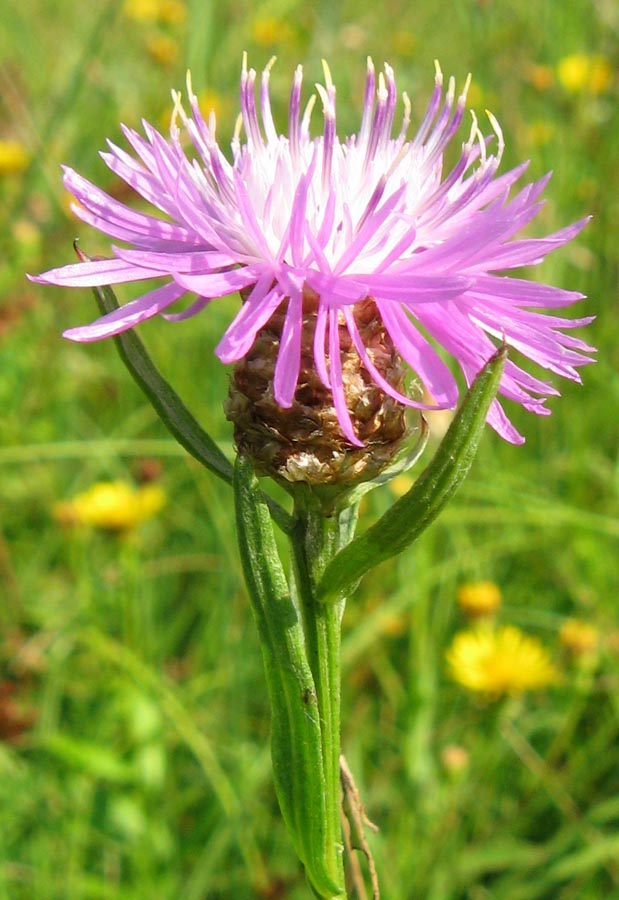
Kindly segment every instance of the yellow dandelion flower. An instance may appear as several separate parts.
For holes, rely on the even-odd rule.
[[[165,35],[156,35],[146,40],[146,49],[148,54],[154,61],[163,66],[169,66],[173,64],[178,57],[178,43]]]
[[[27,167],[30,161],[30,155],[26,147],[20,141],[7,139],[8,140],[0,140],[0,177],[21,174]]]
[[[472,617],[477,617],[490,615],[498,610],[501,604],[501,590],[493,581],[478,581],[463,584],[458,588],[456,596],[457,603],[464,613]]]
[[[163,507],[166,501],[165,491],[158,485],[152,483],[137,488],[125,481],[98,482],[69,501],[56,504],[53,511],[55,519],[63,524],[74,525],[84,525],[111,531],[125,531],[136,527],[139,523],[156,515]]]
[[[525,634],[518,627],[508,625],[499,628],[479,627],[456,634],[446,656],[451,677],[468,690],[497,697],[506,694],[519,694],[526,691],[541,689],[558,681],[559,675],[547,651],[538,640]]]
[[[211,112],[213,112],[217,120],[221,119],[222,107],[222,99],[220,95],[214,91],[207,89],[198,92],[198,101],[200,109],[207,121]]]
[[[560,60],[557,66],[557,78],[561,85],[567,90],[573,93],[588,93],[597,95],[606,91],[610,85],[612,78],[612,68],[608,60],[602,56],[579,53],[567,56]]]
[[[569,619],[564,622],[560,629],[559,636],[561,644],[564,648],[575,656],[583,656],[588,654],[597,649],[599,642],[599,632],[597,628],[589,623],[578,619]]]
[[[184,2],[180,0],[125,0],[123,11],[126,17],[138,22],[163,22],[174,25],[184,22],[187,10]]]
[[[159,4],[158,0],[125,0],[123,8],[123,12],[126,17],[135,21],[141,22],[152,21],[156,21],[158,17],[158,10]]]

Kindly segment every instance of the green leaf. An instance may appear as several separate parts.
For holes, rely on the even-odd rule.
[[[414,541],[437,516],[467,475],[473,461],[484,427],[489,407],[497,393],[507,354],[506,348],[502,346],[481,371],[465,397],[448,431],[431,462],[406,495],[396,502],[389,511],[363,534],[355,539],[335,556],[326,569],[317,589],[318,596],[324,601],[333,600],[376,565],[400,553]]]
[[[114,338],[121,359],[138,385],[144,393],[164,424],[179,443],[200,463],[228,483],[232,485],[233,467],[216,443],[202,428],[167,381],[159,373],[135,331],[131,329]],[[111,287],[94,287],[93,292],[100,310],[104,315],[120,307]],[[271,498],[266,499],[272,516],[282,530],[289,532],[292,527],[292,520],[283,508]],[[76,249],[80,259],[90,259],[82,250]]]
[[[290,592],[278,553],[269,512],[249,459],[239,453],[236,461],[234,481],[238,540],[245,577],[259,634],[272,713],[271,749],[276,790],[284,821],[316,895],[323,898],[345,897],[343,889],[336,884],[327,864],[326,843],[325,773],[321,739],[321,728],[315,684],[306,655],[301,622]]]
[[[200,426],[168,383],[160,374],[152,362],[143,344],[133,329],[114,337],[119,354],[132,376],[149,400],[166,426],[182,446],[201,463],[228,483],[232,483],[232,466],[218,446]],[[94,287],[93,292],[102,313],[106,314],[120,307],[111,287]]]

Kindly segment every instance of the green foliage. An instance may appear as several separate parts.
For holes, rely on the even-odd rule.
[[[0,36],[0,138],[23,142],[32,162],[22,174],[1,175],[0,432],[0,900],[233,900],[307,898],[307,890],[277,810],[270,769],[268,705],[259,647],[242,581],[235,540],[231,489],[198,466],[168,435],[107,342],[81,347],[60,340],[60,331],[96,316],[91,293],[29,286],[22,273],[73,261],[73,238],[91,255],[106,253],[107,241],[70,217],[60,180],[59,163],[70,164],[114,193],[122,188],[95,155],[107,137],[120,142],[119,120],[138,128],[141,115],[165,128],[171,87],[182,87],[189,62],[196,91],[209,87],[224,142],[234,129],[241,50],[258,69],[275,53],[274,106],[282,119],[293,65],[306,63],[308,86],[320,76],[320,57],[328,58],[338,90],[338,123],[343,131],[357,125],[366,53],[390,62],[418,117],[431,90],[434,58],[461,83],[473,72],[472,105],[495,112],[506,134],[506,166],[530,157],[532,178],[554,169],[540,226],[549,231],[590,212],[595,218],[575,244],[548,259],[537,277],[588,293],[587,308],[599,316],[586,337],[599,347],[599,363],[583,371],[584,387],[562,384],[550,420],[515,412],[528,444],[514,449],[487,432],[471,473],[455,499],[412,549],[366,576],[344,617],[343,747],[370,817],[381,829],[368,837],[388,900],[591,900],[618,895],[619,673],[617,468],[619,371],[617,312],[619,201],[617,72],[603,92],[569,92],[557,78],[557,62],[571,53],[601,54],[614,65],[619,55],[619,24],[613,4],[456,1],[446,16],[444,4],[298,2],[186,3],[187,19],[128,20],[123,3],[9,1]],[[472,698],[445,678],[444,651],[464,621],[454,604],[459,583],[485,577],[500,584],[505,601],[500,617],[538,635],[554,652],[563,671],[563,683],[545,693],[496,703]],[[221,411],[228,375],[211,353],[236,304],[230,298],[185,323],[145,323],[139,332],[154,358],[200,423],[231,455],[231,430]],[[156,462],[169,502],[161,514],[125,536],[62,526],[53,517],[53,506],[100,480],[139,477]],[[561,655],[557,632],[569,615],[591,621],[603,635],[597,655],[586,663]],[[362,530],[383,513],[396,496],[385,486],[364,498]]]

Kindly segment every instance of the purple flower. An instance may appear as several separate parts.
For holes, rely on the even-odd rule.
[[[592,321],[545,316],[544,310],[569,306],[584,295],[501,273],[536,263],[579,233],[586,219],[543,238],[515,238],[543,206],[540,197],[549,175],[509,195],[527,163],[497,177],[503,146],[502,132],[491,114],[492,138],[482,136],[475,118],[453,170],[443,173],[443,153],[456,134],[464,116],[466,89],[456,98],[453,78],[444,92],[442,75],[437,65],[434,93],[415,137],[407,140],[411,106],[405,94],[401,130],[392,136],[397,99],[395,78],[389,65],[377,78],[369,60],[360,132],[341,142],[336,133],[335,87],[325,64],[325,85],[316,85],[325,116],[322,136],[311,138],[309,130],[313,100],[301,111],[302,69],[295,70],[290,99],[287,136],[278,134],[271,113],[269,90],[270,65],[263,71],[256,109],[254,70],[241,70],[240,101],[245,143],[240,142],[240,124],[232,142],[231,163],[216,142],[214,116],[204,121],[188,80],[189,114],[177,93],[169,140],[144,121],[144,137],[123,126],[134,156],[114,144],[102,156],[109,168],[163,215],[150,215],[122,204],[67,167],[63,183],[78,201],[73,210],[79,218],[129,247],[112,245],[112,258],[63,266],[32,279],[43,283],[87,287],[161,278],[165,283],[89,325],[66,330],[65,336],[75,341],[91,341],[118,334],[163,311],[186,294],[198,296],[184,311],[164,314],[169,321],[183,319],[204,309],[212,299],[242,290],[244,301],[215,351],[224,364],[239,361],[249,352],[257,335],[279,308],[285,313],[274,376],[274,398],[281,408],[291,407],[299,378],[304,295],[319,296],[313,348],[316,372],[331,394],[342,432],[352,445],[360,445],[347,408],[342,379],[340,343],[343,326],[369,375],[386,394],[416,408],[454,408],[459,386],[436,345],[456,360],[468,385],[502,341],[543,368],[574,381],[593,348],[564,331]],[[370,296],[394,345],[435,403],[431,407],[396,390],[376,368],[353,315],[353,307]],[[543,400],[560,392],[508,360],[499,393],[538,414],[548,414]],[[508,442],[524,441],[495,400],[487,420]],[[190,158],[181,145],[179,119],[195,150]]]

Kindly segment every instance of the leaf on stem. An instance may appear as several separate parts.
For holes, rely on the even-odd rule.
[[[467,393],[449,429],[431,462],[406,494],[391,507],[377,522],[338,553],[328,565],[317,589],[318,597],[325,602],[334,600],[378,564],[400,553],[414,541],[437,516],[467,475],[473,461],[484,428],[489,407],[497,392],[507,355],[507,348],[503,345],[482,369]]]
[[[129,330],[114,337],[116,347],[123,362],[133,378],[144,393],[164,424],[179,443],[201,464],[228,483],[232,485],[233,467],[216,443],[202,428],[167,381],[160,374],[134,330]],[[100,310],[104,314],[120,308],[112,287],[93,287],[93,293]],[[282,530],[289,532],[292,527],[292,519],[284,509],[271,498],[266,498],[272,516]],[[76,252],[81,261],[91,258],[76,246]]]
[[[325,800],[326,787],[320,723],[315,685],[307,657],[301,622],[290,593],[275,541],[272,523],[264,496],[260,492],[251,461],[240,453],[235,464],[234,481],[238,541],[245,578],[259,634],[272,713],[271,749],[276,790],[284,821],[316,895],[322,898],[344,897],[343,891],[333,880],[326,861]]]

